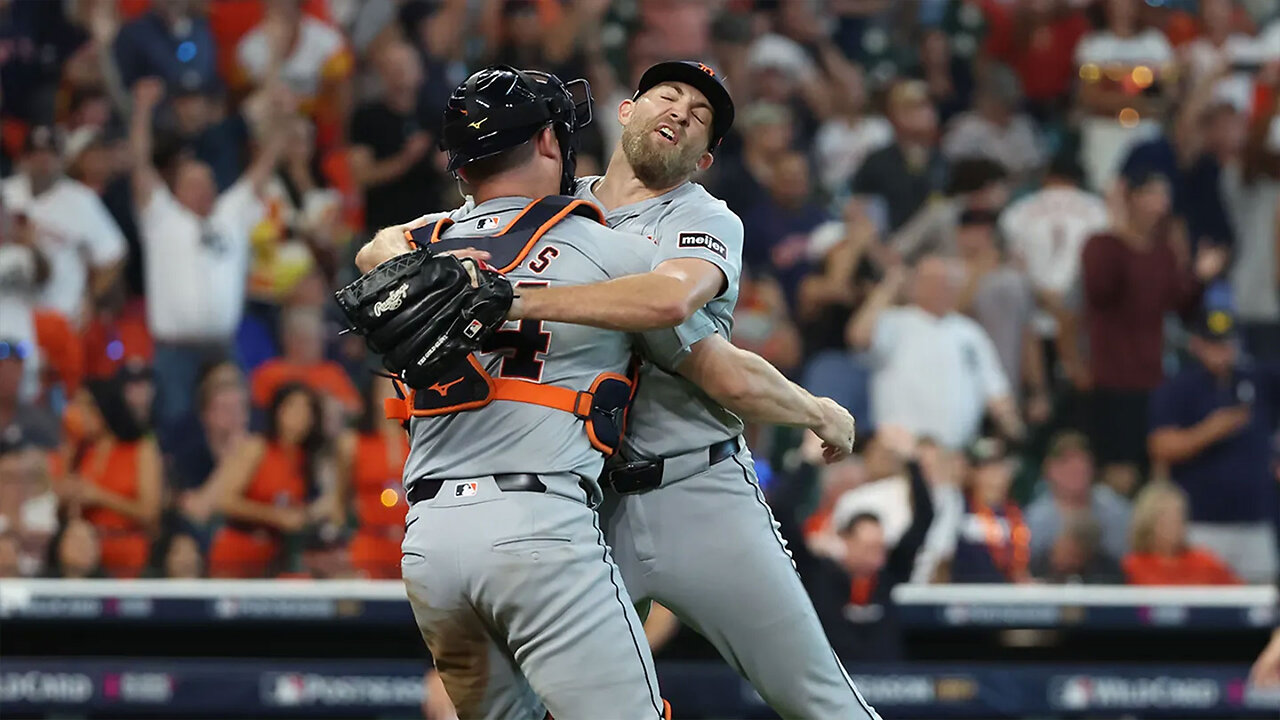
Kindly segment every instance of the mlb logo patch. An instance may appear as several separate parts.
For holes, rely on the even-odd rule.
[[[500,216],[492,216],[480,219],[477,223],[476,229],[479,231],[483,231],[497,228],[500,224]]]
[[[455,487],[455,497],[468,497],[475,496],[478,491],[478,484],[474,482],[465,482],[463,483],[458,483]]]
[[[464,334],[466,337],[474,339],[478,334],[482,330],[483,326],[481,322],[477,320],[472,320],[464,330]]]

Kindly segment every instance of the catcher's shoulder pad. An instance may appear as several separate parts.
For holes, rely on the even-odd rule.
[[[603,214],[599,208],[588,201],[573,197],[556,195],[543,197],[529,203],[497,233],[490,235],[479,235],[477,224],[486,222],[488,218],[472,218],[459,222],[455,231],[444,237],[444,231],[456,223],[448,217],[408,233],[408,240],[420,248],[427,248],[433,253],[472,248],[489,252],[490,256],[488,263],[497,271],[504,274],[516,268],[525,258],[536,243],[549,230],[571,214],[604,224]]]

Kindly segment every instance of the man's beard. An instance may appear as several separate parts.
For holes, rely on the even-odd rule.
[[[697,158],[701,155],[692,145],[676,146],[675,151],[665,151],[652,138],[652,134],[660,123],[655,121],[641,127],[639,123],[632,123],[624,127],[621,140],[623,152],[635,176],[648,188],[659,189],[672,187],[686,181],[696,168]]]

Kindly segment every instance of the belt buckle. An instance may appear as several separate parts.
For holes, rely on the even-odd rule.
[[[607,484],[616,492],[620,494],[633,494],[656,488],[661,485],[664,465],[662,459],[625,462],[606,470]]]

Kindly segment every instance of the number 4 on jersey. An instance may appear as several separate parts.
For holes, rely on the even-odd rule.
[[[516,329],[503,329],[495,332],[482,348],[482,352],[498,352],[504,355],[498,375],[502,377],[540,381],[544,363],[540,356],[544,356],[549,350],[551,334],[543,329],[543,320],[520,320]],[[520,282],[515,285],[517,289],[527,287],[546,287],[548,282]]]

